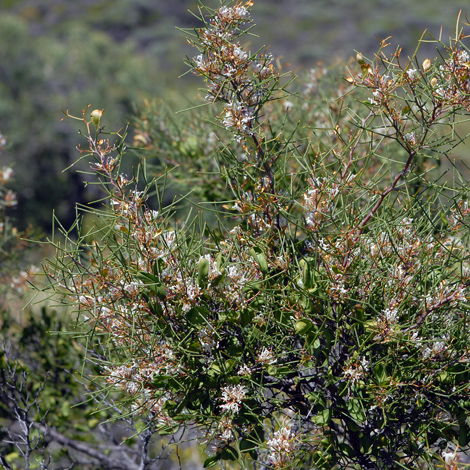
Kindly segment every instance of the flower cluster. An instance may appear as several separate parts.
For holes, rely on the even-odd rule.
[[[274,432],[273,437],[266,442],[268,449],[268,461],[275,468],[285,468],[288,464],[292,462],[296,448],[298,447],[298,440],[290,428],[286,426],[284,426]]]
[[[470,111],[470,102],[469,98],[470,90],[470,79],[469,70],[470,54],[457,43],[454,48],[450,52],[450,58],[439,68],[439,72],[433,81],[434,87],[434,94],[436,98],[442,105],[449,106],[461,106]]]
[[[245,136],[253,135],[254,120],[264,97],[270,88],[269,82],[278,79],[272,64],[273,58],[271,54],[261,54],[253,56],[243,48],[238,39],[241,34],[243,26],[251,22],[248,8],[253,5],[250,1],[243,5],[237,4],[232,7],[223,6],[217,10],[207,28],[199,31],[200,36],[198,43],[192,42],[196,47],[202,48],[202,53],[195,57],[191,63],[195,74],[204,76],[208,82],[208,93],[205,99],[211,102],[219,101],[224,103],[224,111],[220,118],[224,126],[233,132],[236,140],[240,141]]]
[[[460,467],[459,466],[459,461],[460,461],[458,453],[455,450],[454,452],[450,451],[446,451],[442,452],[442,458],[445,464],[445,469],[448,470],[455,470]]]
[[[219,408],[231,414],[237,414],[241,408],[241,404],[246,395],[247,390],[245,386],[241,385],[230,385],[222,388],[222,397],[219,399],[224,402],[220,406],[219,404]]]
[[[349,367],[344,370],[344,374],[352,384],[359,380],[363,378],[364,374],[366,373],[369,368],[369,361],[363,356],[360,360],[353,364],[349,365]]]

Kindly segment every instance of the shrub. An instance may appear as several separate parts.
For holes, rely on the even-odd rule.
[[[149,416],[115,416],[115,394],[103,394],[89,379],[96,370],[84,363],[86,349],[78,338],[67,337],[66,324],[71,325],[65,312],[58,313],[44,306],[39,312],[29,304],[23,308],[26,286],[37,271],[30,263],[32,257],[38,257],[24,238],[35,236],[32,231],[20,233],[7,212],[17,205],[16,195],[9,187],[13,177],[12,169],[4,166],[0,171],[0,463],[5,470],[40,468],[46,470],[65,468],[138,470],[143,459],[146,463],[145,469],[160,468],[160,461],[164,459],[166,468],[171,469],[168,459],[167,442],[159,439],[159,450],[151,440],[154,426]],[[112,410],[96,409],[96,401]],[[0,152],[6,141],[0,134]]]
[[[469,439],[468,286],[468,187],[449,155],[461,141],[458,123],[469,110],[468,54],[459,32],[449,47],[439,41],[441,60],[418,62],[417,52],[405,65],[398,50],[387,56],[385,42],[372,61],[360,55],[348,78],[323,102],[319,98],[328,86],[315,73],[305,89],[291,96],[287,78],[277,72],[268,51],[247,52],[241,41],[250,27],[250,2],[236,2],[205,10],[204,27],[192,31],[189,40],[200,52],[187,63],[207,83],[207,102],[220,110],[213,125],[217,132],[192,145],[203,150],[209,138],[219,140],[219,151],[195,152],[216,176],[198,175],[207,195],[214,186],[230,201],[213,201],[218,223],[209,225],[189,216],[182,220],[174,215],[180,201],[163,206],[166,175],[150,178],[145,158],[140,161],[131,177],[121,173],[126,135],[102,135],[101,122],[94,127],[83,110],[86,145],[81,158],[92,159],[91,170],[99,177],[105,192],[102,210],[90,209],[97,220],[96,229],[84,233],[77,218],[77,240],[68,233],[65,243],[56,242],[58,254],[47,269],[53,286],[66,291],[68,301],[77,307],[88,339],[106,341],[106,353],[96,360],[108,385],[125,390],[131,413],[151,413],[153,423],[162,435],[193,428],[210,453],[204,468],[230,459],[243,468],[419,468],[434,464],[453,469]],[[453,168],[454,180],[446,180],[438,170],[447,157]],[[151,131],[140,127],[136,136],[152,149]],[[187,166],[190,153],[184,146],[178,151]],[[191,128],[204,127],[196,114]],[[185,167],[176,170],[184,178]]]

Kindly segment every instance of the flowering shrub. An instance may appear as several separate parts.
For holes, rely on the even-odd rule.
[[[179,201],[164,207],[165,177],[150,181],[144,160],[129,177],[119,171],[125,152],[125,135],[103,136],[100,119],[89,122],[83,110],[87,145],[81,150],[106,192],[103,209],[91,209],[97,220],[96,229],[84,234],[77,219],[78,240],[68,236],[48,270],[52,285],[66,290],[70,302],[78,307],[87,336],[107,343],[107,353],[97,359],[108,385],[126,391],[132,413],[149,413],[161,435],[191,427],[209,448],[204,468],[225,460],[236,460],[242,468],[418,468],[438,462],[444,468],[454,468],[469,439],[470,375],[468,341],[468,187],[459,174],[450,182],[433,170],[462,139],[457,135],[459,116],[468,112],[468,55],[460,35],[448,47],[442,44],[444,62],[417,61],[416,55],[404,66],[398,51],[387,57],[384,44],[371,62],[358,53],[357,64],[341,87],[349,95],[335,93],[327,105],[318,101],[318,75],[313,72],[305,89],[291,97],[268,52],[248,53],[241,40],[249,27],[251,2],[235,2],[207,12],[203,28],[194,30],[189,40],[200,52],[188,62],[192,71],[207,82],[207,101],[218,109],[220,152],[211,156],[232,197],[220,207],[218,223],[209,227],[190,217],[179,221],[173,215]],[[135,138],[149,144],[149,132],[141,128]],[[306,129],[295,123],[296,112],[305,118]],[[361,102],[348,101],[353,91]]]

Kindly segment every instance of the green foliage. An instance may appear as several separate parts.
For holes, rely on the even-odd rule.
[[[126,153],[126,134],[115,134],[104,140],[91,124],[86,109],[81,119],[86,128],[81,153],[103,185],[102,209],[87,209],[99,221],[91,231],[83,231],[80,218],[76,220],[77,240],[64,231],[65,242],[53,241],[58,254],[47,268],[51,286],[65,288],[64,301],[77,308],[90,349],[97,340],[107,348],[94,362],[108,384],[124,391],[123,408],[152,414],[152,423],[162,436],[191,426],[216,450],[203,463],[207,469],[222,461],[236,461],[240,467],[365,469],[420,468],[441,462],[451,469],[457,459],[455,448],[467,449],[470,382],[468,358],[468,187],[456,169],[452,183],[443,182],[437,161],[449,158],[454,147],[462,142],[456,122],[464,119],[470,108],[468,71],[469,55],[460,32],[450,46],[437,42],[445,52],[440,61],[402,62],[399,51],[387,56],[385,42],[373,61],[360,56],[346,80],[334,87],[330,78],[315,72],[295,95],[290,93],[288,78],[278,74],[267,51],[248,52],[239,41],[250,27],[249,3],[228,3],[215,10],[202,6],[204,27],[187,33],[200,54],[187,61],[192,71],[207,83],[206,101],[217,108],[213,136],[194,109],[191,123],[181,128],[147,112],[139,119],[135,141],[147,146],[131,177],[121,172]],[[218,216],[215,224],[204,224],[198,218],[175,216],[180,201],[163,205],[167,178],[173,174],[188,186],[197,180],[202,207],[215,195],[220,196],[211,209]],[[154,152],[168,173],[152,179],[145,159]]]

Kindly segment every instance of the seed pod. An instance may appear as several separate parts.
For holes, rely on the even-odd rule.
[[[356,58],[357,63],[362,66],[363,65],[365,65],[365,61],[362,54],[361,53],[357,53]]]
[[[264,254],[263,253],[259,253],[257,256],[260,269],[260,270],[263,274],[267,274],[268,270],[268,267],[267,260]]]
[[[220,271],[222,271],[222,267],[224,263],[224,260],[223,255],[220,251],[216,256],[215,258],[217,269]]]
[[[251,248],[250,253],[258,264],[260,270],[263,274],[267,274],[268,272],[268,265],[266,257],[259,249]]]
[[[102,110],[96,109],[91,112],[91,121],[97,129],[98,129],[102,115],[103,115],[104,109]]]
[[[198,265],[198,284],[200,288],[204,287],[207,283],[207,279],[208,279],[210,264],[209,266],[209,261],[205,258],[201,258]]]
[[[431,61],[429,58],[425,60],[422,65],[423,71],[426,72],[431,66]]]

